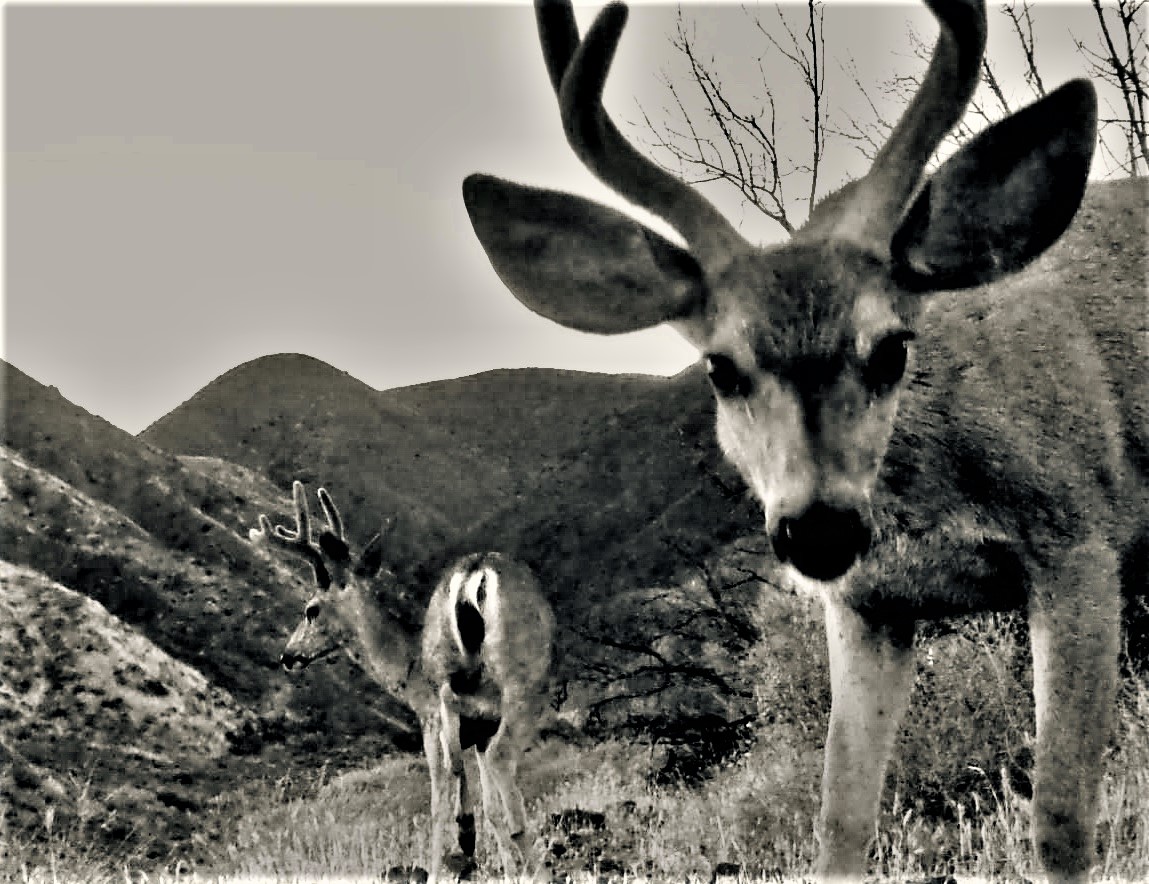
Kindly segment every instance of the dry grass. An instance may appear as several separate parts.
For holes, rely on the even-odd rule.
[[[812,721],[775,721],[764,726],[759,743],[749,754],[720,768],[702,787],[652,786],[656,755],[648,746],[612,741],[578,747],[550,740],[531,752],[522,777],[538,854],[549,858],[530,879],[548,881],[558,873],[574,884],[605,879],[618,882],[710,882],[721,863],[736,871],[729,882],[799,881],[809,873],[816,848],[813,834],[821,757]],[[114,863],[90,852],[85,831],[55,831],[46,819],[44,837],[34,845],[0,837],[0,879],[41,884],[70,881],[117,882],[294,882],[324,880],[381,880],[390,868],[427,865],[429,784],[421,758],[400,756],[333,777],[321,767],[303,776],[250,785],[217,801],[208,813],[226,821],[228,836],[216,849],[212,867],[189,872],[174,863],[157,870],[131,859]],[[929,756],[913,741],[904,742],[874,846],[874,880],[906,882],[951,875],[959,882],[1033,879],[1028,836],[1030,809],[1013,773],[983,765],[969,777],[974,760],[961,755],[979,734],[958,734],[946,740],[949,751]],[[1095,881],[1149,880],[1149,680],[1124,682],[1116,735],[1106,760]],[[936,668],[922,695],[926,710],[954,727],[954,696],[968,696],[976,653],[998,662],[1010,659],[1005,629],[980,626],[924,659]],[[932,815],[906,784],[937,781],[945,770],[966,772],[963,786],[945,784],[946,813]],[[500,881],[495,844],[480,821],[480,880]],[[982,689],[998,703],[1016,702],[1024,671]],[[563,826],[557,815],[575,809],[602,816],[603,825]],[[1011,740],[1028,743],[1026,715],[1016,714]],[[954,656],[966,663],[961,673],[953,664]]]

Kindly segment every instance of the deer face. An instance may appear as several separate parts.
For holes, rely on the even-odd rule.
[[[299,671],[314,661],[343,649],[357,659],[357,641],[369,615],[375,589],[373,584],[382,568],[383,537],[393,523],[389,520],[384,526],[384,530],[371,539],[357,560],[353,560],[350,548],[343,535],[342,519],[329,494],[322,487],[317,493],[327,521],[316,544],[311,537],[310,524],[311,518],[303,484],[297,481],[292,484],[295,527],[273,526],[267,516],[259,515],[259,528],[249,532],[253,541],[273,544],[286,548],[310,563],[318,590],[306,603],[303,618],[290,637],[280,658],[281,665],[288,671]]]
[[[731,264],[713,283],[713,319],[694,326],[716,400],[717,438],[726,457],[737,468],[764,508],[766,530],[778,557],[811,578],[828,581],[839,577],[870,548],[869,500],[894,426],[898,398],[908,361],[907,341],[912,337],[903,299],[887,291],[883,262],[861,250],[840,243],[830,247],[789,246],[747,254]]]
[[[778,557],[817,581],[841,578],[871,546],[870,500],[897,417],[898,401],[911,360],[912,323],[924,294],[985,284],[1025,266],[1057,239],[1072,219],[1084,192],[1096,132],[1096,97],[1088,81],[1073,81],[975,137],[922,184],[921,175],[941,139],[959,120],[977,83],[986,36],[983,0],[927,0],[942,27],[926,78],[867,175],[822,202],[789,244],[762,250],[748,244],[702,195],[641,155],[623,138],[600,103],[607,73],[626,20],[626,6],[615,2],[605,8],[581,41],[570,3],[536,2],[541,43],[568,141],[589,169],[618,193],[668,221],[688,243],[685,250],[619,212],[574,196],[474,174],[464,181],[463,194],[475,231],[498,275],[521,302],[539,314],[580,331],[618,334],[668,322],[700,349],[717,399],[717,434],[722,448],[764,507],[766,527]]]
[[[382,557],[381,535],[375,535],[357,562],[353,563],[346,542],[329,531],[320,534],[319,543],[332,584],[312,596],[305,605],[303,618],[289,639],[280,660],[285,671],[297,671],[323,657],[344,649],[354,660],[359,660],[359,634],[375,592],[373,582],[381,569]]]
[[[330,590],[318,593],[308,600],[305,606],[303,618],[290,637],[280,658],[280,663],[286,671],[298,671],[315,661],[341,650],[354,639],[354,631],[345,614],[346,599],[340,599],[338,595],[345,595],[348,590]]]

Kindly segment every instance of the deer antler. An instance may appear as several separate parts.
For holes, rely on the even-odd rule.
[[[273,543],[299,555],[311,564],[319,589],[327,589],[331,584],[331,575],[325,563],[321,549],[312,542],[310,527],[310,515],[303,483],[297,480],[293,484],[293,501],[296,526],[294,530],[278,525],[273,526],[266,515],[260,514],[258,518],[259,528],[249,530],[249,537],[252,541]],[[326,492],[320,489],[320,500],[333,532],[342,540],[342,528],[338,513]]]
[[[339,513],[330,495],[325,488],[319,488],[317,493],[322,508],[325,514],[328,524],[330,532],[341,541],[345,541],[344,531],[342,521]]]
[[[588,169],[616,192],[667,221],[681,234],[702,267],[713,267],[745,242],[739,233],[703,195],[638,152],[621,134],[602,105],[602,92],[628,13],[625,5],[618,1],[603,8],[581,44],[570,0],[536,0],[536,19],[545,62],[559,102],[563,126],[570,146]]]
[[[622,135],[602,106],[602,92],[628,14],[625,4],[615,1],[602,10],[581,43],[570,0],[536,0],[536,20],[548,73],[559,100],[564,131],[575,154],[602,181],[623,196],[667,221],[684,237],[692,253],[704,268],[713,268],[745,241],[719,211],[694,188],[640,154]],[[940,34],[921,87],[878,154],[868,174],[823,202],[802,230],[804,236],[850,235],[886,245],[937,146],[961,117],[977,85],[985,48],[987,24],[984,0],[926,0],[940,26]]]
[[[916,191],[924,169],[942,140],[961,118],[977,86],[986,42],[987,26],[985,0],[925,0],[941,29],[923,82],[866,175],[823,202],[802,229],[801,236],[822,236],[845,233],[886,246],[911,197]]]

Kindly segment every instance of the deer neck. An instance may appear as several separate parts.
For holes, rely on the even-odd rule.
[[[352,658],[376,681],[394,696],[406,701],[410,692],[418,655],[418,635],[411,635],[410,625],[403,622],[387,599],[379,594],[374,587],[367,587],[354,595],[351,607],[352,624],[357,640],[350,648]]]

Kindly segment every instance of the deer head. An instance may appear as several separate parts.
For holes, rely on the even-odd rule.
[[[295,528],[289,529],[281,525],[272,526],[266,515],[259,515],[259,527],[248,532],[252,541],[273,543],[302,557],[311,564],[318,591],[306,602],[303,619],[290,637],[280,658],[285,670],[296,671],[319,659],[342,649],[350,649],[358,636],[357,627],[361,625],[364,613],[363,606],[373,582],[382,569],[382,539],[393,523],[389,519],[382,531],[371,539],[359,557],[353,560],[350,548],[344,536],[342,520],[328,492],[320,487],[318,497],[328,525],[319,533],[318,544],[312,540],[310,525],[311,519],[303,483],[296,480],[293,484]]]
[[[927,0],[941,30],[924,82],[865,176],[818,204],[806,225],[786,244],[759,248],[747,242],[703,195],[638,153],[622,136],[601,104],[603,87],[628,14],[623,3],[607,5],[581,41],[570,2],[538,0],[535,7],[543,53],[568,141],[587,168],[621,195],[669,222],[687,244],[685,250],[621,213],[582,198],[477,174],[467,178],[462,191],[475,231],[497,273],[520,301],[534,311],[571,328],[610,335],[669,322],[702,352],[717,401],[717,439],[765,509],[765,527],[779,558],[817,581],[838,579],[868,552],[872,538],[871,498],[895,423],[921,304],[930,293],[982,285],[1023,268],[1057,239],[1074,216],[1084,191],[1096,133],[1096,98],[1090,83],[1077,79],[970,140],[923,183],[924,169],[940,142],[961,117],[977,83],[987,33],[984,0]]]

